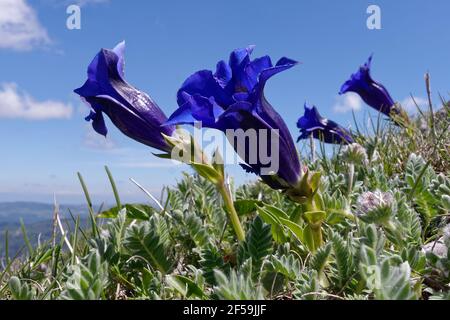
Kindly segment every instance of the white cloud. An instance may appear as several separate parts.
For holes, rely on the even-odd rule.
[[[421,110],[425,109],[428,105],[428,100],[420,97],[413,97],[415,98],[409,97],[402,100],[401,105],[402,107],[407,113],[414,114],[418,112],[417,107],[418,106]]]
[[[32,7],[24,0],[0,0],[0,48],[5,48],[17,50],[29,50],[37,46],[45,45],[50,43],[50,39],[45,28],[40,23],[36,13]]]
[[[345,113],[350,112],[353,110],[355,111],[359,111],[362,107],[362,101],[358,95],[354,93],[350,92],[343,95],[337,96],[335,100],[335,104],[333,106],[333,111],[337,113]]]
[[[2,83],[0,86],[0,118],[36,120],[59,119],[67,119],[71,117],[73,110],[72,106],[70,104],[66,104],[62,102],[51,100],[41,101],[37,101],[27,93],[20,90],[18,86],[14,83]]]

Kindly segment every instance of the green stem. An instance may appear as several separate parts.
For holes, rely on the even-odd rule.
[[[313,239],[314,245],[314,251],[315,251],[323,245],[322,226],[322,221],[313,221],[309,223]],[[309,199],[307,203],[306,202],[306,207],[307,211],[312,212],[318,211],[314,199]]]
[[[354,173],[355,170],[354,165],[353,163],[350,163],[348,167],[349,171],[348,176],[348,190],[347,197],[350,202],[351,199],[351,194],[353,189]]]
[[[230,190],[229,189],[226,185],[225,182],[217,183],[217,187],[223,199],[232,225],[237,237],[239,241],[244,241],[245,239],[245,234],[241,224],[237,213],[235,209]]]
[[[318,222],[320,223],[312,224],[311,223],[311,228],[314,244],[315,251],[320,248],[323,244],[322,227],[322,222]]]

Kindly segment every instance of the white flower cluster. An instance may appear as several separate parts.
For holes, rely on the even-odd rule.
[[[358,204],[358,215],[364,215],[369,213],[374,210],[385,207],[389,207],[392,208],[395,203],[393,195],[389,192],[384,192],[377,190],[373,192],[369,191],[364,193],[360,195],[357,202]]]
[[[345,162],[346,161],[352,163],[356,165],[368,165],[369,161],[368,160],[368,156],[365,148],[359,144],[358,143],[354,143],[343,147],[342,151],[341,152],[341,156]]]

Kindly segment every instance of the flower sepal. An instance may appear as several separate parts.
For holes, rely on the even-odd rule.
[[[411,126],[411,122],[409,117],[407,113],[402,107],[399,103],[395,103],[392,107],[389,115],[393,122],[398,125],[404,128],[408,128]]]
[[[317,224],[323,222],[326,218],[326,212],[321,210],[316,210],[314,211],[308,211],[303,213],[303,216],[306,221],[310,224]]]
[[[212,161],[209,161],[201,149],[192,136],[183,130],[176,130],[174,135],[168,136],[163,134],[164,139],[172,148],[172,152],[170,153],[155,155],[161,158],[177,160],[190,165],[199,175],[216,185],[220,185],[223,184],[225,175],[224,170],[223,160],[218,150],[214,152]]]
[[[177,129],[172,136],[168,136],[162,133],[163,138],[170,147],[170,151],[165,154],[158,154],[157,156],[161,158],[166,158],[179,161],[183,163],[189,164],[196,163],[207,163],[207,158],[200,147],[195,141],[193,137],[186,131],[181,129]]]
[[[307,169],[296,186],[287,190],[286,193],[289,198],[295,202],[302,204],[313,200],[318,191],[321,177],[321,172],[314,172],[310,173]]]
[[[220,185],[223,184],[224,178],[223,173],[216,169],[216,168],[209,164],[197,163],[191,163],[191,166],[198,174],[212,183],[216,185]]]
[[[211,163],[191,163],[191,165],[198,174],[212,183],[219,186],[223,185],[225,181],[224,163],[221,154],[217,148],[212,157]]]

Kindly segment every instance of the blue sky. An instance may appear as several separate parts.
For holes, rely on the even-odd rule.
[[[323,115],[347,126],[352,124],[351,112],[342,112],[350,106],[357,108],[357,117],[363,124],[368,108],[359,99],[336,97],[341,84],[374,52],[373,76],[387,87],[397,101],[403,101],[412,93],[420,101],[425,97],[423,76],[426,71],[431,72],[433,91],[445,95],[449,93],[450,41],[449,2],[445,0],[423,1],[416,0],[380,1],[348,0],[335,1],[321,0],[247,1],[119,0],[83,0],[81,8],[82,30],[67,30],[66,25],[66,6],[78,1],[52,0],[0,0],[0,78],[0,174],[0,201],[28,200],[50,202],[55,191],[60,202],[82,202],[82,197],[76,176],[77,171],[82,172],[96,202],[113,202],[103,165],[109,165],[118,182],[119,188],[126,201],[140,201],[146,198],[127,179],[132,176],[157,196],[163,184],[173,184],[185,167],[175,167],[152,156],[148,148],[124,137],[110,124],[108,140],[95,135],[83,118],[89,111],[71,91],[84,83],[88,64],[101,47],[110,48],[120,41],[126,40],[126,76],[129,82],[150,94],[168,115],[176,109],[176,91],[187,76],[200,69],[213,68],[218,60],[227,58],[231,49],[256,44],[255,56],[270,54],[274,61],[283,56],[299,60],[302,64],[273,78],[267,86],[266,96],[285,119],[293,134],[298,135],[294,124],[302,113],[304,101],[317,105]],[[369,30],[366,26],[367,8],[371,3],[381,7],[382,30]],[[233,166],[228,171],[240,182],[255,179]],[[13,22],[21,27],[14,31],[1,27]]]

